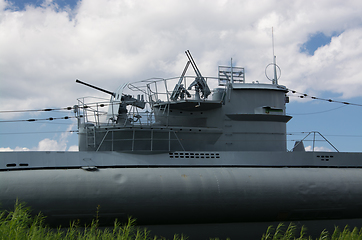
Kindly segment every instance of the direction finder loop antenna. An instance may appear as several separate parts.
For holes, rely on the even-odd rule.
[[[281,71],[280,67],[276,64],[276,57],[274,51],[274,43],[273,26],[272,28],[272,42],[273,58],[273,63],[268,64],[265,69],[265,74],[268,79],[275,85],[278,85],[278,79],[279,79],[281,75]],[[273,65],[274,75],[273,79],[269,78],[267,74],[267,68],[271,65]],[[279,76],[278,78],[277,71],[277,67],[279,70]]]
[[[276,84],[277,86],[278,82],[276,82],[280,79],[281,75],[281,70],[279,66],[275,63],[271,63],[267,65],[265,69],[265,75],[267,78],[269,80],[273,82],[273,84]],[[269,77],[267,73],[267,72],[268,67],[272,66],[273,66],[274,70],[274,77],[272,78]],[[276,69],[278,69],[279,74],[278,75]]]

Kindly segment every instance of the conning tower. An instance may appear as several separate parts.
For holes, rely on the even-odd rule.
[[[90,108],[86,98],[79,99],[79,107],[77,112],[79,129],[79,151],[116,151],[140,153],[159,152],[190,151],[286,151],[286,123],[292,118],[286,115],[285,106],[287,102],[287,88],[278,84],[276,74],[271,84],[264,84],[256,82],[246,83],[244,68],[219,66],[219,74],[217,78],[203,76],[199,70],[190,53],[186,51],[188,61],[180,77],[168,79],[150,79],[131,84],[124,84],[114,93],[86,84],[97,89],[112,95],[110,102],[97,103]],[[190,64],[197,76],[185,76]],[[98,109],[109,104],[109,112],[103,112]]]

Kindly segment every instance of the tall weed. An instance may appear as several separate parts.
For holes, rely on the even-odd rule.
[[[264,240],[312,240],[314,239],[310,236],[307,237],[307,229],[303,226],[302,226],[298,237],[297,232],[297,228],[294,223],[290,223],[286,230],[284,230],[284,224],[280,223],[275,230],[272,225],[268,227],[266,233],[263,234],[261,239]],[[351,232],[347,225],[342,232],[341,232],[337,226],[331,236],[327,230],[323,230],[320,235],[316,240],[362,240],[362,226],[359,230],[356,226]]]
[[[97,216],[90,225],[83,227],[79,226],[79,222],[75,221],[71,222],[68,228],[65,230],[61,228],[51,229],[44,224],[45,217],[41,214],[32,217],[30,209],[23,203],[16,201],[13,211],[0,210],[0,240],[21,240],[25,239],[38,240],[58,240],[84,240],[112,239],[123,240],[154,240],[163,239],[156,236],[151,236],[150,232],[146,229],[142,229],[135,226],[135,219],[129,218],[127,223],[123,224],[116,220],[112,229],[99,229],[98,210],[97,211]],[[270,225],[262,236],[261,240],[314,240],[309,236],[307,236],[307,230],[303,225],[298,233],[297,227],[294,223],[290,223],[285,229],[285,224],[281,223],[275,228]],[[324,229],[316,240],[362,240],[362,227],[359,229],[355,227],[352,231],[347,225],[342,232],[337,226],[331,235]],[[188,238],[184,236],[174,235],[173,240],[184,240]]]
[[[25,204],[18,201],[15,202],[14,211],[0,211],[0,240],[24,240],[22,239],[41,240],[46,239],[53,240],[91,240],[106,239],[129,240],[155,240],[159,239],[157,236],[151,237],[150,232],[146,229],[142,229],[135,226],[135,219],[129,218],[127,223],[122,224],[115,220],[113,230],[107,229],[100,229],[98,217],[88,226],[82,227],[79,226],[79,222],[75,221],[71,222],[68,228],[65,230],[61,228],[51,229],[44,224],[45,217],[41,214],[39,214],[34,217],[31,216],[29,207],[25,207]],[[187,239],[186,237],[175,235],[173,239],[176,240],[183,240]]]

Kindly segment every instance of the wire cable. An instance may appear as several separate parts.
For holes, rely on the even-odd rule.
[[[288,112],[288,115],[308,115],[317,114],[324,113],[336,110],[347,106],[348,105],[343,105],[341,106],[327,110],[315,112],[305,113],[292,113]]]
[[[96,103],[89,103],[91,104],[87,104],[80,106],[76,105],[72,107],[53,108],[37,109],[18,110],[0,110],[0,113],[15,113],[34,112],[46,112],[55,111],[72,110],[77,108],[81,108],[85,109],[95,107],[104,107],[112,104],[110,103],[100,103],[102,104]]]
[[[288,89],[288,90],[294,94],[298,94],[300,95],[296,97],[302,98],[306,98],[308,97],[315,100],[320,100],[330,102],[339,103],[347,105],[351,105],[358,106],[362,107],[362,104],[347,102],[345,101],[341,101],[330,99],[321,98],[313,96],[309,96],[308,94],[297,92],[296,90]]]
[[[44,121],[51,121],[56,120],[65,119],[65,120],[73,118],[78,118],[76,117],[72,117],[66,116],[64,117],[57,118],[49,117],[51,118],[37,119],[34,118],[30,119],[14,120],[0,120],[0,123],[19,122],[27,122]],[[78,116],[81,117],[83,116]]]
[[[70,130],[68,131],[54,131],[38,132],[10,132],[0,133],[0,135],[14,135],[31,134],[41,134],[58,133],[74,133],[79,131],[77,130]]]
[[[46,112],[53,111],[68,110],[72,110],[74,108],[72,107],[66,107],[62,108],[52,108],[38,109],[22,110],[0,110],[0,113],[12,113],[29,112],[38,112],[42,111]]]

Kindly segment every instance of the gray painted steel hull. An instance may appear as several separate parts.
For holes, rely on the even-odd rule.
[[[73,110],[78,121],[79,139],[79,152],[16,152],[0,154],[0,201],[4,208],[12,208],[17,198],[25,202],[37,212],[41,211],[52,221],[59,224],[63,219],[66,225],[72,219],[90,220],[95,217],[99,205],[99,215],[103,223],[112,223],[114,219],[125,220],[130,216],[136,218],[139,224],[161,224],[226,223],[260,221],[362,218],[362,153],[318,152],[306,152],[302,144],[296,145],[292,152],[287,152],[286,124],[292,117],[286,115],[287,88],[276,83],[271,84],[247,83],[241,75],[233,77],[233,68],[223,68],[220,78],[209,78],[207,83],[198,74],[188,89],[195,88],[189,97],[181,97],[191,78],[184,76],[174,79],[151,79],[132,84],[124,84],[114,93],[92,86],[97,89],[112,95],[107,115],[100,109],[106,105],[88,98],[80,98]],[[216,85],[212,99],[201,98],[199,92],[208,88],[205,84]]]
[[[47,216],[49,221],[56,223],[68,223],[70,219],[90,220],[95,217],[98,204],[100,218],[105,224],[110,223],[116,218],[123,221],[129,216],[136,218],[139,224],[202,223],[208,223],[317,219],[362,218],[362,169],[356,168],[284,168],[240,167],[210,168],[200,167],[154,168],[102,168],[95,171],[87,171],[80,169],[61,169],[8,171],[0,172],[0,197],[3,208],[11,208],[16,198],[27,203],[36,212],[41,211]]]

